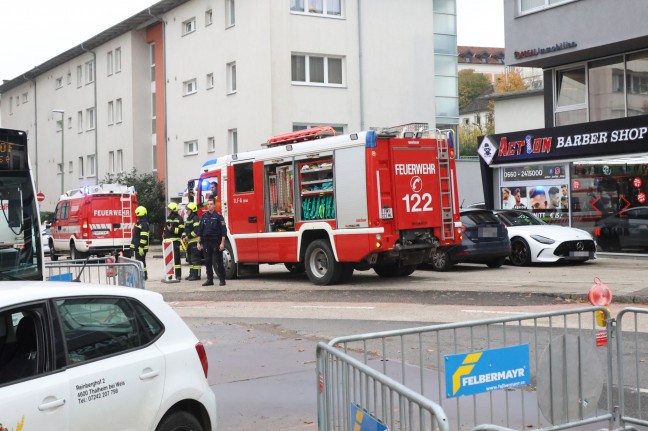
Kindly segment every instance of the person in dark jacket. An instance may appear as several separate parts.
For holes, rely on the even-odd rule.
[[[200,219],[197,213],[197,205],[192,202],[187,204],[186,208],[188,212],[184,226],[185,226],[184,234],[182,239],[187,248],[187,255],[190,267],[190,275],[185,279],[189,281],[200,280],[201,278],[201,262],[200,253],[198,249],[198,230],[200,223]]]
[[[225,278],[225,271],[223,261],[223,251],[225,248],[225,241],[227,234],[227,230],[225,221],[222,215],[215,210],[216,197],[208,199],[208,211],[203,214],[198,229],[198,250],[204,250],[207,275],[207,279],[203,286],[210,286],[214,284],[213,279],[213,265],[215,262],[217,269],[217,274],[220,280],[220,286],[226,285]]]
[[[147,218],[147,212],[146,208],[142,206],[138,206],[135,211],[135,214],[137,218],[137,222],[134,228],[130,247],[134,254],[136,260],[142,262],[144,269],[144,277],[146,281],[148,277],[146,263],[146,257],[149,247],[149,224]]]
[[[182,266],[181,264],[180,245],[182,234],[184,231],[184,223],[182,218],[178,213],[178,206],[176,203],[172,202],[168,204],[169,213],[167,217],[166,226],[164,232],[164,242],[173,242],[174,260],[175,276],[177,281],[181,280],[181,270]]]

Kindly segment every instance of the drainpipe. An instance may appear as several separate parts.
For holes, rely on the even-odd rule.
[[[361,15],[361,6],[362,0],[358,0],[358,39],[359,61],[359,89],[360,121],[360,130],[365,130],[364,111],[364,99],[363,76],[363,69],[362,65],[363,61],[362,38]]]
[[[35,143],[34,150],[35,151],[34,156],[34,167],[33,167],[35,186],[38,192],[39,191],[38,176],[38,143],[37,136],[38,132],[37,101],[37,85],[35,79],[27,78],[25,74],[21,75],[25,81],[29,81],[33,82],[34,86],[34,138],[33,142]]]
[[[148,14],[162,23],[162,58],[164,93],[164,107],[163,111],[164,127],[164,137],[163,135],[165,154],[164,152],[165,174],[165,186],[166,202],[170,201],[169,182],[169,166],[168,159],[169,155],[168,152],[169,144],[167,136],[168,136],[167,111],[167,86],[166,63],[166,23],[161,16],[157,16],[151,13],[151,8],[148,8]],[[156,61],[156,69],[157,67],[157,59]]]
[[[95,167],[95,185],[99,184],[99,172],[98,167],[99,167],[98,144],[98,134],[99,130],[97,98],[97,84],[98,76],[97,69],[96,52],[88,50],[83,46],[82,42],[80,46],[83,51],[93,54],[94,70],[94,94],[95,132],[95,161],[94,159]]]

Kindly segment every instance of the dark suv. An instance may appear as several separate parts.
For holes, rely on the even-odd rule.
[[[511,247],[506,226],[498,220],[491,210],[483,209],[462,209],[460,213],[463,233],[463,238],[460,244],[439,247],[432,256],[431,263],[434,270],[441,271],[448,271],[455,263],[483,263],[492,268],[497,268],[503,265],[505,259],[511,254]]]

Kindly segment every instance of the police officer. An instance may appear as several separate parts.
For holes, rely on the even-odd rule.
[[[164,236],[165,242],[171,241],[173,243],[175,276],[177,280],[181,280],[181,267],[180,245],[182,233],[184,232],[184,223],[181,216],[178,213],[178,207],[177,203],[172,202],[168,204],[169,212],[167,218],[166,227],[164,231]]]
[[[216,197],[208,199],[207,212],[202,215],[198,229],[198,250],[204,249],[207,274],[207,280],[201,286],[209,286],[214,285],[213,278],[213,265],[215,260],[217,270],[217,274],[220,280],[220,286],[226,285],[225,278],[225,272],[222,253],[225,247],[225,241],[227,233],[226,223],[222,215],[215,211]]]
[[[187,204],[186,208],[188,212],[185,223],[185,231],[182,239],[187,247],[187,254],[190,267],[190,275],[185,279],[189,281],[200,280],[201,278],[201,270],[200,253],[198,249],[198,233],[197,233],[200,223],[200,219],[197,213],[197,206],[193,201]]]
[[[137,218],[137,222],[134,228],[130,247],[134,254],[136,260],[142,262],[144,269],[144,277],[146,281],[148,277],[146,263],[146,257],[149,247],[149,224],[147,218],[147,212],[146,208],[142,206],[138,206],[135,211],[135,214]]]

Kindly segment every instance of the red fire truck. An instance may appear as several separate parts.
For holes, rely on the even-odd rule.
[[[204,212],[206,199],[216,192],[216,208],[224,215],[229,229],[224,256],[227,279],[246,273],[257,273],[260,263],[282,263],[292,272],[306,272],[313,284],[326,285],[347,282],[354,270],[373,270],[382,277],[409,276],[421,262],[427,262],[436,246],[461,242],[461,225],[459,221],[454,154],[451,131],[428,133],[420,123],[394,128],[335,136],[331,128],[308,129],[271,138],[263,149],[230,155],[208,161],[202,167],[199,180],[190,180],[188,187],[190,199]]]

